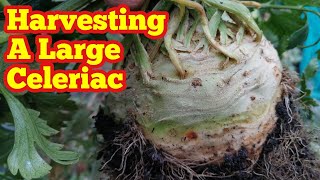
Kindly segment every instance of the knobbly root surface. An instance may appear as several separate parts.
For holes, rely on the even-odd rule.
[[[258,35],[260,31],[257,27],[247,8],[237,2],[226,1],[222,4],[215,0],[192,1],[188,0],[174,0],[176,6],[171,13],[168,31],[164,39],[164,47],[153,56],[151,62],[148,50],[153,47],[152,42],[146,44],[142,43],[138,35],[133,36],[135,45],[131,48],[131,54],[127,55],[124,67],[127,73],[127,90],[120,93],[110,94],[107,98],[107,102],[113,102],[106,105],[114,116],[114,122],[127,122],[127,112],[130,111],[134,122],[140,125],[140,129],[145,138],[156,147],[168,153],[177,158],[195,162],[210,162],[210,164],[219,164],[224,162],[224,156],[227,151],[229,155],[236,154],[242,149],[246,149],[248,158],[254,162],[258,159],[264,142],[276,123],[275,105],[281,100],[281,90],[280,86],[282,67],[277,52],[269,41],[261,35],[258,42],[256,37],[251,34],[250,30],[257,29],[254,34]],[[228,52],[239,58],[237,62],[232,61],[233,58],[215,47],[210,41],[215,41]],[[244,26],[244,21],[249,27]],[[231,16],[235,14],[238,18]]]
[[[106,102],[113,102],[106,105],[110,110],[109,114],[114,114],[116,122],[125,121],[127,112],[130,111],[141,126],[144,136],[157,147],[180,159],[189,159],[193,161],[199,161],[221,163],[224,159],[224,155],[226,151],[233,155],[243,147],[247,148],[249,159],[258,159],[263,144],[276,123],[276,117],[275,106],[281,99],[282,90],[280,86],[282,67],[276,51],[265,38],[259,43],[254,42],[251,37],[245,36],[241,45],[234,43],[228,46],[231,51],[244,57],[240,64],[230,64],[221,71],[220,65],[226,61],[212,51],[208,54],[199,52],[192,54],[188,52],[180,52],[179,56],[184,67],[188,67],[188,77],[182,81],[174,70],[169,58],[160,53],[151,64],[153,75],[149,81],[152,86],[148,86],[142,81],[140,68],[131,62],[125,69],[130,74],[127,79],[127,90],[123,92],[109,95]]]
[[[285,71],[281,85],[286,89],[283,92],[283,101],[279,102],[276,107],[276,113],[278,117],[275,129],[269,135],[262,149],[262,152],[257,162],[251,160],[248,156],[250,150],[243,147],[238,151],[232,154],[226,153],[224,157],[224,161],[219,164],[211,164],[207,162],[195,162],[176,158],[161,149],[156,148],[156,146],[146,139],[136,121],[134,115],[129,115],[124,123],[115,124],[113,115],[105,115],[102,109],[94,118],[96,121],[96,127],[99,133],[103,135],[105,141],[104,142],[98,158],[103,160],[101,167],[102,174],[100,178],[105,179],[110,176],[113,179],[317,179],[320,175],[320,162],[309,147],[314,134],[307,133],[301,120],[298,113],[299,105],[295,99],[297,98],[294,94],[294,82]]]

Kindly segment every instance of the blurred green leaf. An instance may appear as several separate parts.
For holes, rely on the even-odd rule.
[[[2,44],[8,41],[9,35],[3,31],[0,31],[0,44]]]
[[[23,179],[16,176],[12,176],[14,175],[10,174],[10,172],[5,171],[2,175],[0,172],[0,179],[3,180],[20,180]]]
[[[320,1],[318,0],[283,0],[279,1],[286,5],[290,5],[303,6],[320,6]]]
[[[307,81],[311,79],[315,76],[317,72],[319,67],[317,59],[316,60],[315,58],[311,60],[309,64],[306,68],[304,73],[304,77],[306,80]]]
[[[2,127],[0,127],[0,160],[0,164],[4,164],[6,162],[7,158],[13,147],[14,141],[14,132],[12,131],[7,130]]]
[[[313,119],[314,113],[311,108],[314,107],[318,106],[318,104],[311,96],[311,91],[307,86],[307,80],[305,74],[303,74],[301,78],[300,87],[301,85],[301,92],[300,96],[302,97],[300,100],[302,106],[301,107],[300,114],[303,120],[309,121]]]
[[[272,10],[269,9],[265,10],[260,10],[264,16],[271,16],[268,18],[263,18],[259,20],[259,25],[264,32],[266,36],[275,46],[280,54],[289,49],[290,48],[294,47],[294,44],[300,43],[304,37],[296,37],[302,34],[305,36],[306,27],[306,19],[301,19],[301,12],[294,11],[290,11]]]
[[[66,137],[67,138],[72,138],[72,134],[80,134],[86,129],[91,126],[90,117],[91,112],[90,112],[84,108],[81,109],[74,113],[72,120],[67,123],[67,127],[65,133],[70,136]]]
[[[70,100],[70,95],[66,93],[61,94],[53,93],[28,93],[21,97],[19,98],[24,104],[27,107],[38,111],[41,113],[40,118],[46,119],[48,122],[49,126],[50,126],[54,128],[60,128],[63,124],[64,121],[67,121],[71,120],[74,113],[78,108],[74,101]]]
[[[301,100],[305,106],[310,107],[314,106],[318,106],[317,102],[311,97],[311,91],[312,90],[308,89],[307,84],[307,80],[305,74],[303,74],[301,78],[301,92],[302,90],[301,95],[302,99]]]
[[[3,55],[5,52],[7,48],[7,43],[3,43],[5,44],[0,45],[0,83],[3,82],[3,76],[4,72],[9,65],[9,64],[4,63]]]
[[[7,103],[2,95],[0,93],[0,124],[8,122],[12,122],[13,124],[13,118]]]
[[[289,43],[287,49],[292,49],[299,46],[302,46],[306,39],[307,39],[309,31],[309,26],[307,22],[305,25],[292,34],[291,35],[289,39]]]

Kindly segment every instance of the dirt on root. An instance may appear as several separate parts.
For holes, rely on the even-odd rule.
[[[102,110],[94,117],[97,130],[104,138],[102,149],[99,153],[98,158],[103,160],[101,167],[102,174],[101,179],[106,179],[107,176],[112,179],[147,179],[163,180],[172,179],[228,179],[232,180],[249,179],[255,180],[266,179],[319,179],[320,175],[320,161],[316,159],[315,154],[310,150],[309,146],[312,136],[306,132],[298,113],[298,105],[293,103],[293,101],[284,98],[283,102],[278,103],[276,110],[278,117],[277,125],[273,132],[269,135],[265,144],[259,160],[257,162],[253,162],[247,158],[247,150],[243,148],[233,155],[226,155],[224,163],[217,165],[211,165],[204,162],[189,162],[175,158],[160,149],[157,149],[153,144],[146,140],[135,121],[133,116],[128,116],[125,123],[115,124],[113,115],[105,115]]]

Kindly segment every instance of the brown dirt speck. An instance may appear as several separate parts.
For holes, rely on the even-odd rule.
[[[224,127],[223,132],[226,133],[230,132],[230,129],[229,128],[225,128]]]
[[[128,65],[129,69],[131,69],[131,70],[135,68],[135,64],[133,63],[132,62],[129,66]]]
[[[199,78],[194,78],[192,81],[192,86],[195,88],[199,86],[202,86],[202,80]]]
[[[246,70],[243,74],[244,77],[247,77],[249,74],[248,70],[247,72]]]

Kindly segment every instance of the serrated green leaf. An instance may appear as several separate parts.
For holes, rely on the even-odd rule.
[[[36,146],[45,153],[48,157],[56,162],[60,163],[65,165],[75,163],[78,159],[77,153],[66,151],[61,151],[62,145],[53,143],[49,141],[44,137],[47,135],[51,135],[57,132],[52,129],[43,122],[39,117],[40,113],[33,110],[27,109],[24,106],[19,100],[6,90],[4,86],[0,82],[0,90],[4,96],[10,108],[12,115],[14,119],[15,129],[15,136],[14,145],[12,150],[8,158],[8,166],[12,174],[16,175],[19,171],[22,177],[26,179],[30,179],[37,178],[41,177],[49,173],[51,166],[46,162],[43,159],[39,154],[36,148]]]

